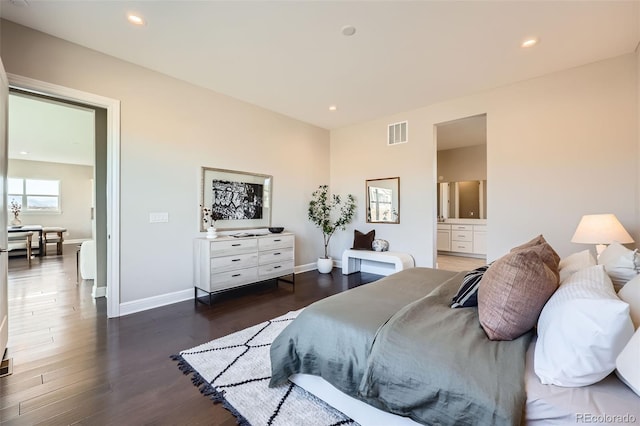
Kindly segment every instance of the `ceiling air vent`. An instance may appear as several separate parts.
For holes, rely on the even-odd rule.
[[[393,145],[408,142],[408,121],[396,123],[388,125],[388,145]]]

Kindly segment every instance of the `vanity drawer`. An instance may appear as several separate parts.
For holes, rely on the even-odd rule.
[[[456,224],[452,224],[451,227],[452,231],[472,231],[473,229],[473,225]]]
[[[451,251],[453,252],[472,253],[473,251],[473,245],[471,241],[466,242],[464,241],[452,241],[451,244]]]
[[[451,238],[452,242],[466,242],[464,241],[472,242],[473,240],[473,233],[470,229],[469,231],[463,230],[455,230],[455,229],[451,231]]]

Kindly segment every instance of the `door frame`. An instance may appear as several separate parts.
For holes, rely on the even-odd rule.
[[[13,74],[7,73],[10,88],[19,89],[25,91],[98,107],[106,109],[107,113],[107,231],[107,281],[106,285],[107,309],[107,318],[120,317],[120,101],[94,94]]]

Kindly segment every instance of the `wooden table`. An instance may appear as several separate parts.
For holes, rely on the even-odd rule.
[[[46,254],[46,245],[49,241],[47,234],[51,233],[55,233],[56,237],[51,243],[56,242],[56,255],[63,255],[63,242],[64,240],[63,235],[68,229],[61,227],[44,227],[43,230],[45,247],[43,248],[45,256]]]
[[[10,233],[15,232],[38,232],[38,246],[39,248],[37,256],[43,256],[44,252],[43,245],[43,227],[40,225],[26,225],[22,226],[8,226],[6,230]]]

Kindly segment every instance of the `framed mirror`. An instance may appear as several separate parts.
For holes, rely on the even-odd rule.
[[[400,177],[392,177],[390,178],[372,179],[366,180],[366,223],[383,223],[400,224]]]

